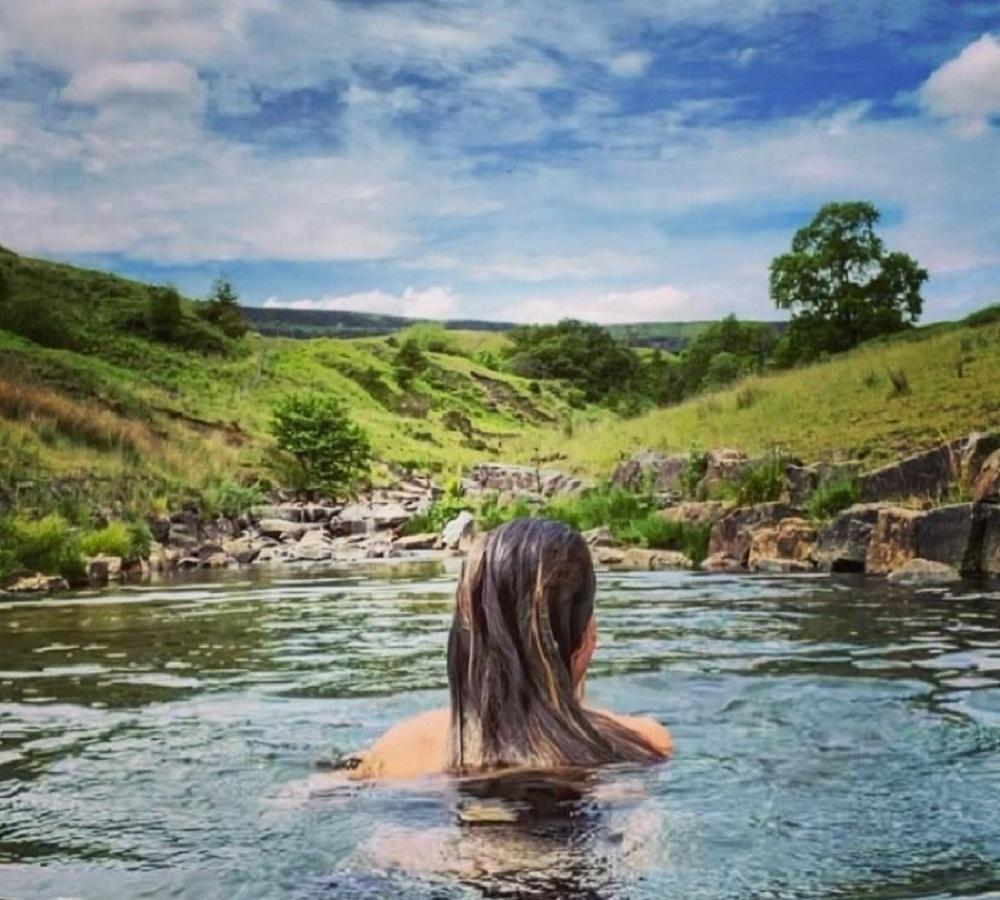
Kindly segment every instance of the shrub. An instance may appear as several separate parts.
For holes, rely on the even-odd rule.
[[[814,490],[805,503],[805,507],[810,517],[816,520],[826,519],[860,501],[860,489],[858,483],[855,479],[839,479],[822,483]]]
[[[907,373],[901,369],[897,370],[887,369],[887,373],[891,383],[890,397],[902,396],[910,393],[910,386]]]
[[[170,286],[154,287],[151,291],[149,310],[149,324],[152,335],[157,339],[168,342],[175,340],[183,317],[181,298],[177,290]]]
[[[721,484],[716,488],[715,495],[721,499],[732,499],[738,506],[744,506],[775,501],[781,496],[784,486],[785,469],[788,461],[782,454],[775,452],[760,460],[754,462],[737,478]]]
[[[281,450],[294,460],[293,474],[299,487],[306,490],[318,490],[334,493],[350,488],[368,469],[371,458],[371,448],[366,433],[350,419],[340,404],[331,396],[316,394],[300,394],[288,396],[275,407],[272,422],[272,432]]]
[[[243,485],[232,479],[225,479],[220,482],[204,488],[201,493],[201,510],[204,515],[211,518],[221,515],[230,518],[238,517],[247,511],[250,507],[263,503],[265,499],[264,492],[258,483]]]
[[[131,557],[132,541],[128,526],[124,522],[115,521],[98,530],[83,535],[80,541],[81,550],[87,556],[94,556],[101,554],[120,557],[126,559]]]
[[[684,495],[688,497],[696,497],[699,487],[707,472],[708,464],[708,453],[693,447],[689,452],[687,463],[679,479],[679,484]]]
[[[78,579],[85,574],[85,567],[79,539],[63,517],[57,514],[52,514],[34,522],[17,516],[0,523],[0,544],[4,548],[0,558],[0,573],[6,577],[20,573],[40,572],[47,575],[59,574],[70,580]]]
[[[393,364],[398,384],[405,389],[411,384],[414,378],[427,368],[427,360],[415,339],[409,337],[400,346],[393,359]]]

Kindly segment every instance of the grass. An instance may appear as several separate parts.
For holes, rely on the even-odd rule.
[[[565,453],[576,472],[595,475],[609,472],[623,457],[645,446],[663,452],[685,452],[691,447],[732,447],[757,455],[776,448],[805,460],[858,458],[871,468],[973,430],[1000,429],[1000,321],[984,315],[985,324],[930,326],[926,334],[918,328],[903,338],[868,344],[825,362],[787,371],[745,378],[728,389],[706,394],[672,407],[656,409],[631,420],[616,419],[604,411],[590,410],[576,413],[571,441],[559,434],[527,435],[510,448],[513,458],[527,458]],[[906,387],[900,391],[891,386],[887,372],[905,373]],[[964,361],[962,378],[957,374],[953,359],[962,352]]]
[[[819,521],[826,520],[860,501],[860,489],[856,479],[838,479],[822,483],[815,489],[806,501],[805,508],[811,519]]]

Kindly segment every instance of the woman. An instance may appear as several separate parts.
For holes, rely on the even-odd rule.
[[[557,522],[539,519],[519,519],[493,530],[477,543],[466,563],[457,589],[455,611],[448,642],[449,708],[427,712],[392,727],[359,758],[351,778],[411,778],[439,773],[471,774],[502,769],[546,769],[562,767],[588,767],[617,762],[650,762],[667,758],[673,747],[667,730],[654,720],[594,710],[583,705],[584,678],[598,639],[594,614],[595,577],[588,546],[577,532]]]

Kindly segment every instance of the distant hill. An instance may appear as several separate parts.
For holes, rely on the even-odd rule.
[[[261,334],[304,339],[320,337],[372,337],[388,335],[406,329],[421,320],[406,317],[336,310],[302,310],[298,309],[244,306],[242,312],[253,328]],[[443,327],[451,330],[504,332],[516,327],[514,323],[459,319],[443,321]]]
[[[371,337],[384,336],[406,329],[418,321],[407,317],[336,310],[307,310],[245,306],[242,311],[255,330],[262,334],[302,339],[321,337]],[[606,326],[608,331],[629,346],[655,348],[676,352],[681,350],[701,331],[712,324],[711,320],[686,322],[657,322],[622,324]],[[518,323],[466,319],[444,320],[441,324],[448,330],[503,332],[516,328]],[[765,322],[780,333],[786,328],[786,322]]]
[[[606,326],[608,331],[612,333],[616,338],[630,346],[653,348],[675,352],[682,350],[699,333],[714,323],[715,319],[685,322],[655,322],[618,324]],[[785,330],[787,323],[779,321],[757,323],[770,326],[779,334]]]

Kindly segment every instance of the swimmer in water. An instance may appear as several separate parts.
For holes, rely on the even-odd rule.
[[[406,779],[445,773],[462,775],[523,769],[584,768],[619,762],[652,762],[666,759],[674,748],[668,731],[652,718],[627,716],[590,708],[583,703],[585,675],[598,641],[594,611],[595,577],[589,549],[580,534],[559,522],[541,519],[517,519],[486,534],[476,544],[464,566],[457,589],[454,616],[448,640],[449,707],[423,713],[389,728],[370,748],[353,758],[347,776],[352,779]]]

